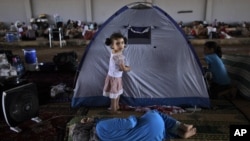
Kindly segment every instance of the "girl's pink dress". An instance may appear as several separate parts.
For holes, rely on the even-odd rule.
[[[124,62],[125,57],[120,53],[119,54],[115,54],[111,53],[109,65],[109,69],[107,77],[106,76],[103,92],[103,96],[106,96],[110,98],[115,99],[120,95],[123,93],[123,89],[122,78],[123,71],[120,70],[120,64],[123,64]]]

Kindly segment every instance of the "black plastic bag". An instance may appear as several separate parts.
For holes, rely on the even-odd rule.
[[[55,64],[58,71],[71,72],[75,72],[77,70],[78,64],[77,56],[76,52],[72,51],[71,52],[67,52],[59,53],[53,57],[53,61]]]

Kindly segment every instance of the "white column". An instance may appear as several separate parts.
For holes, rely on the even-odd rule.
[[[31,1],[29,0],[24,0],[25,10],[27,21],[30,22],[30,18],[31,19],[33,15],[32,14]]]
[[[204,17],[205,15],[204,20],[205,20],[209,23],[212,23],[213,19],[214,21],[213,16],[213,0],[206,0],[206,4],[205,8],[206,8],[205,13]]]
[[[93,21],[92,12],[92,1],[90,0],[85,0],[85,6],[86,20],[88,22],[92,22]]]

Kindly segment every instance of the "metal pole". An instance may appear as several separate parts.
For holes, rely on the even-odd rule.
[[[51,36],[52,32],[50,27],[48,30],[49,30],[49,39],[50,49],[52,46],[52,34]]]
[[[60,48],[62,48],[62,39],[61,28],[59,28],[59,36]]]

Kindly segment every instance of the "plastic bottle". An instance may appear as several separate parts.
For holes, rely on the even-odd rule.
[[[16,68],[17,74],[19,76],[21,76],[24,72],[24,67],[21,61],[19,56],[14,56],[12,59],[12,66]]]

